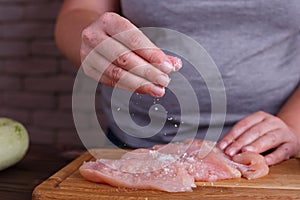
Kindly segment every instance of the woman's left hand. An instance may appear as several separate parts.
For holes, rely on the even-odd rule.
[[[243,119],[236,124],[218,144],[218,147],[225,151],[230,157],[240,152],[249,151],[260,153],[265,152],[268,150],[274,149],[275,150],[265,156],[265,160],[268,165],[273,165],[290,158],[298,153],[300,145],[300,140],[299,142],[294,130],[290,127],[282,120],[280,118],[261,111],[259,111],[248,116]]]

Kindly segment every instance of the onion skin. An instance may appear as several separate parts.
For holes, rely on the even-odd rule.
[[[14,120],[7,118],[0,118],[0,171],[5,169],[19,162],[25,155],[29,147],[29,138],[28,133],[25,127],[20,123]]]

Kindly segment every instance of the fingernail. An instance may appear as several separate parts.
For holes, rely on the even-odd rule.
[[[265,157],[265,161],[267,165],[270,165],[271,161],[272,162],[271,158],[267,157]]]
[[[245,151],[252,151],[253,152],[254,151],[254,147],[252,146],[247,146],[242,149]]]
[[[165,87],[169,84],[170,80],[171,79],[167,76],[165,75],[161,75],[157,78],[156,82],[160,85]]]
[[[167,72],[165,73],[170,73],[168,72],[174,71],[174,68],[171,63],[170,63],[166,61],[161,64],[162,71]]]
[[[165,91],[166,90],[162,87],[157,86],[153,86],[151,92],[152,90],[152,96],[156,97],[160,97],[164,95]]]
[[[228,150],[228,154],[231,156],[233,156],[237,151],[237,149],[235,148],[231,148]]]
[[[227,143],[225,142],[220,142],[219,146],[221,150],[223,150],[227,147]]]

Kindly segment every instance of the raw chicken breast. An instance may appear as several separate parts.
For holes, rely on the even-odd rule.
[[[237,168],[242,172],[243,177],[247,178],[248,179],[254,179],[262,177],[269,173],[269,168],[267,164],[265,162],[264,157],[259,154],[252,152],[245,152],[238,154],[233,157],[232,160],[237,163],[241,163],[240,164],[236,164]]]
[[[88,180],[95,182],[107,183],[113,186],[140,189],[155,189],[170,192],[175,192],[192,191],[191,187],[195,187],[193,176],[186,171],[182,163],[176,161],[176,158],[171,155],[160,154],[156,151],[150,150],[144,151],[137,150],[126,154],[120,159],[116,160],[101,159],[94,162],[88,162],[83,164],[80,168],[80,174]]]
[[[215,143],[208,141],[194,140],[191,144],[187,152],[187,156],[183,161],[189,174],[193,175],[196,181],[212,181],[228,179],[237,178],[241,177],[241,172],[237,169],[236,164],[226,155],[219,149],[214,147]],[[189,140],[184,143],[190,142]]]
[[[183,142],[177,143],[173,143],[166,145],[157,145],[150,149],[139,149],[126,153],[119,160],[100,159],[95,162],[86,162],[79,169],[82,176],[90,181],[109,184],[113,186],[140,189],[155,189],[170,192],[175,192],[192,191],[192,187],[195,187],[194,181],[213,181],[226,179],[239,178],[243,176],[249,179],[258,178],[268,174],[268,168],[262,156],[256,153],[250,152],[244,152],[233,157],[233,160],[216,147],[214,142],[199,140],[192,140],[190,139]]]

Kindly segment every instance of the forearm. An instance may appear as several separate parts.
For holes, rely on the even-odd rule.
[[[81,63],[80,57],[81,33],[83,29],[98,17],[97,13],[93,13],[85,10],[75,10],[67,13],[59,18],[56,25],[55,38],[57,46],[62,53],[75,65],[79,67]]]
[[[68,0],[64,2],[64,3],[58,16],[55,31],[55,39],[57,46],[62,53],[75,65],[79,67],[81,65],[80,52],[81,40],[81,36],[82,30],[98,18],[102,13],[110,11],[117,12],[119,11],[119,7],[118,0],[91,0],[87,1],[77,0]]]
[[[283,120],[290,128],[292,128],[295,133],[297,137],[299,142],[300,142],[300,84],[293,94],[284,105],[279,112],[277,116]]]

